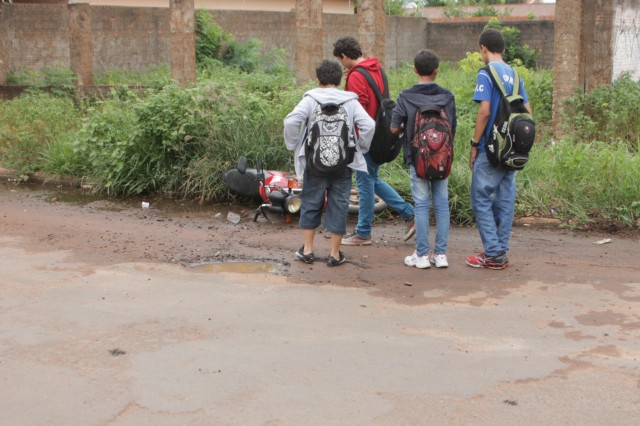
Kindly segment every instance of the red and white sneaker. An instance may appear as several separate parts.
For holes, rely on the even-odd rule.
[[[475,255],[469,256],[465,259],[466,264],[472,267],[479,268],[483,267],[484,268],[498,270],[504,269],[509,266],[509,262],[508,258],[505,254],[498,256],[486,256],[483,252]]]

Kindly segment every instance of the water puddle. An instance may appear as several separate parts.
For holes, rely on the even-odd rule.
[[[274,264],[254,261],[245,261],[241,262],[210,263],[193,264],[189,266],[195,271],[209,273],[276,273],[277,269]]]
[[[95,195],[90,193],[85,193],[78,191],[67,191],[61,192],[59,191],[54,193],[46,195],[46,200],[50,203],[54,203],[59,202],[69,204],[82,205],[86,205],[91,203],[97,201],[101,200],[101,197]]]

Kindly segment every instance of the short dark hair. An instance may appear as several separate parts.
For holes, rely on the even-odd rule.
[[[334,44],[333,55],[335,57],[340,57],[344,54],[348,58],[353,59],[357,59],[363,56],[363,53],[358,41],[354,38],[350,36],[344,36],[339,38],[338,38]]]
[[[316,68],[316,76],[321,86],[322,85],[333,85],[337,86],[340,85],[342,76],[342,68],[340,64],[334,61],[328,60],[323,60],[321,64]]]
[[[421,49],[417,54],[414,60],[414,65],[418,74],[421,76],[429,76],[433,75],[434,71],[439,67],[439,58],[435,51],[428,49]]]
[[[485,46],[491,53],[498,53],[502,54],[505,49],[505,42],[504,38],[502,34],[499,30],[493,28],[489,28],[484,30],[481,34],[479,38],[479,46]]]

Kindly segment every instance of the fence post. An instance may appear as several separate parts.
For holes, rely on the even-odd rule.
[[[598,86],[611,83],[613,78],[613,66],[615,54],[614,47],[614,8],[613,3],[624,3],[619,0],[615,2],[598,0],[557,0],[555,9],[554,84],[553,117],[552,121],[554,136],[558,139],[562,138],[561,119],[565,100],[571,96],[578,87],[586,93]]]
[[[315,69],[323,55],[323,43],[322,0],[296,0],[295,7],[296,36],[295,41],[295,61],[296,79],[300,82],[305,82],[315,79]]]
[[[5,29],[7,26],[4,21],[4,4],[0,3],[0,85],[6,84],[8,72],[8,63],[7,59],[6,46],[8,42],[7,37],[5,33]]]
[[[92,19],[91,6],[87,3],[71,3],[68,5],[69,15],[69,22],[68,20],[69,34],[70,66],[72,70],[78,78],[77,84],[79,87],[86,86],[94,85],[93,49],[92,38]]]
[[[384,7],[384,0],[359,0],[357,7],[357,16],[358,40],[365,56],[373,56],[377,57],[380,63],[384,64],[386,34],[386,17]]]
[[[194,0],[170,0],[170,21],[171,43],[171,66],[172,78],[182,85],[196,81],[195,44],[195,17]]]

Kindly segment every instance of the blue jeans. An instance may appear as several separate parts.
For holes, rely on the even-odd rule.
[[[346,226],[351,188],[351,181],[352,171],[348,166],[342,175],[335,177],[321,177],[315,176],[305,170],[303,178],[303,185],[301,194],[302,202],[299,225],[303,229],[315,229],[319,227],[321,223],[322,212],[325,211],[324,228],[331,232],[343,236],[346,232]],[[325,198],[326,200],[326,210],[325,207]]]
[[[498,256],[506,253],[509,249],[509,243],[513,220],[516,191],[515,176],[515,171],[492,166],[484,152],[478,152],[473,169],[471,187],[471,206],[475,216],[476,222],[482,240],[485,256]]]
[[[390,207],[400,214],[405,221],[411,219],[414,215],[414,209],[412,205],[408,203],[389,185],[384,181],[378,177],[380,165],[376,164],[368,153],[364,155],[367,164],[368,174],[360,171],[356,171],[356,181],[358,189],[359,204],[358,221],[356,228],[357,234],[365,238],[371,236],[372,225],[374,217],[374,213],[375,195],[378,195]]]
[[[416,246],[416,251],[419,256],[424,256],[428,254],[430,250],[429,239],[429,224],[430,192],[432,193],[434,210],[436,223],[436,236],[435,241],[434,254],[446,254],[448,245],[450,222],[450,213],[448,201],[448,179],[439,180],[437,179],[430,180],[417,177],[415,171],[415,167],[410,165],[411,188],[415,206]]]

